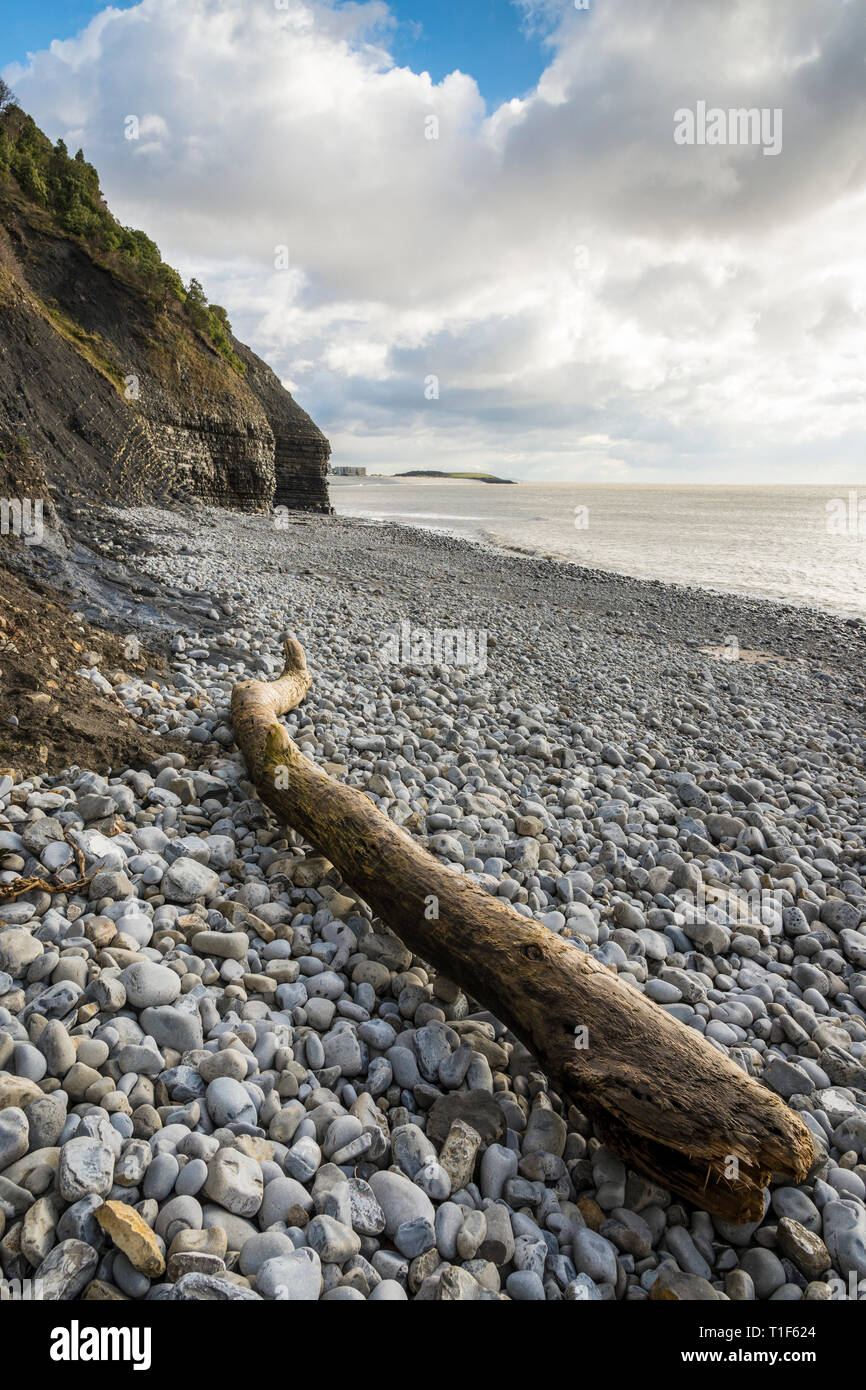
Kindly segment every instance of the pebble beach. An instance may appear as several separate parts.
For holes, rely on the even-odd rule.
[[[43,1299],[215,1301],[842,1301],[866,1296],[866,624],[811,609],[644,581],[384,523],[296,513],[256,516],[202,508],[102,510],[94,565],[71,552],[56,573],[79,617],[166,656],[169,674],[158,678],[83,662],[79,673],[151,734],[170,737],[172,749],[145,767],[0,770],[0,1265],[7,1284],[31,1279]],[[277,676],[285,633],[302,641],[314,680],[309,696],[283,722],[307,756],[370,799],[444,863],[605,965],[800,1111],[815,1140],[816,1164],[803,1185],[769,1184],[762,1221],[737,1227],[692,1207],[620,1162],[501,1022],[403,946],[315,847],[274,819],[257,798],[232,735],[229,701],[236,680]],[[15,895],[18,878],[45,884]]]

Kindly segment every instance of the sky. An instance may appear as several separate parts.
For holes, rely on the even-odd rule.
[[[45,0],[37,7],[0,0],[0,70],[39,125],[96,163],[109,205],[122,222],[148,231],[166,258],[228,309],[235,332],[265,358],[331,439],[335,463],[386,473],[404,468],[480,469],[537,481],[764,483],[863,482],[866,433],[866,258],[863,254],[866,203],[866,0],[393,0],[148,0],[113,6]],[[755,109],[755,127],[726,116],[734,110]]]
[[[398,0],[390,5],[389,50],[398,65],[411,65],[416,72],[428,71],[437,84],[456,69],[472,74],[491,107],[532,90],[546,65],[541,42],[546,27],[526,21],[526,8],[509,0]],[[0,0],[0,63],[25,62],[27,55],[49,47],[52,40],[73,38],[107,6],[92,0],[40,0],[38,7],[20,0]],[[115,0],[114,9],[132,9],[137,0]]]

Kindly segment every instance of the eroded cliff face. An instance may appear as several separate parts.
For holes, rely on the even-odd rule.
[[[330,445],[309,417],[283,387],[273,370],[246,347],[238,345],[237,352],[247,366],[246,382],[260,403],[274,437],[274,504],[296,509],[324,511],[332,510],[328,501],[327,474]]]
[[[65,500],[86,495],[125,503],[198,498],[210,504],[264,511],[275,505],[330,512],[327,488],[328,441],[264,362],[232,338],[232,346],[247,370],[239,371],[185,320],[177,305],[153,303],[119,273],[97,263],[82,245],[53,227],[50,218],[26,199],[10,180],[0,178],[0,431],[25,440],[32,456],[40,461],[61,514]]]

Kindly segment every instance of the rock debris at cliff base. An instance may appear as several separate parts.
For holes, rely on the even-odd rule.
[[[108,677],[126,675],[142,680],[149,670],[153,678],[165,677],[167,669],[163,658],[138,646],[134,657],[116,633],[104,631],[74,617],[71,605],[54,589],[0,567],[0,766],[55,773],[74,763],[105,768],[144,764],[166,751],[164,738],[151,733],[129,715],[118,699]],[[105,684],[79,678],[81,667],[98,668]]]
[[[0,783],[0,885],[35,871],[69,883],[84,855],[86,890],[31,894],[0,906],[0,1261],[6,1278],[39,1277],[48,1298],[479,1300],[820,1299],[851,1297],[866,1277],[866,779],[863,764],[863,625],[775,605],[631,581],[396,528],[297,516],[282,533],[267,519],[203,511],[195,524],[163,512],[118,513],[116,539],[154,586],[138,636],[170,650],[171,675],[152,682],[131,671],[114,687],[127,712],[156,739],[169,732],[184,749],[100,776],[82,766],[48,778],[22,766]],[[307,754],[368,793],[435,854],[599,959],[732,1056],[803,1114],[818,1143],[819,1165],[802,1187],[771,1186],[762,1223],[738,1229],[678,1202],[600,1147],[586,1119],[554,1094],[523,1048],[442,976],[435,977],[370,915],[321,855],[276,824],[252,794],[227,723],[232,681],[277,670],[286,627],[303,641],[315,680],[310,696],[285,722]],[[485,630],[485,670],[383,660],[388,634],[405,619],[414,631]],[[218,620],[159,625],[160,593],[212,595]],[[721,661],[702,653],[733,635],[741,648],[783,655],[785,665]],[[97,625],[118,614],[94,592],[79,611]]]

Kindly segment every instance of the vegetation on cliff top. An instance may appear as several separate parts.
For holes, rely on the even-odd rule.
[[[179,306],[192,328],[212,344],[241,376],[247,368],[232,346],[230,324],[224,307],[209,303],[200,282],[193,278],[185,288],[178,272],[163,261],[159,249],[144,232],[121,225],[110,212],[101,193],[97,169],[85,160],[82,149],[71,157],[62,138],[53,144],[15,103],[6,84],[0,78],[0,187],[4,180],[14,180],[25,197],[46,211],[54,227],[82,245],[93,259],[131,283],[157,310]]]

